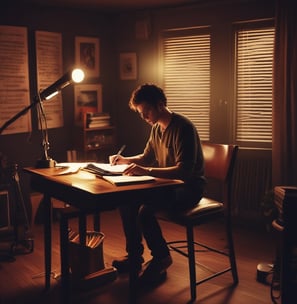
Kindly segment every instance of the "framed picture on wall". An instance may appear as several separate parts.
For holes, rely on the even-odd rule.
[[[90,77],[99,77],[100,73],[99,66],[99,38],[89,37],[83,37],[77,36],[79,37],[75,37],[75,57],[76,65],[83,69],[85,73],[87,78]]]
[[[76,125],[82,125],[85,113],[90,112],[102,112],[102,85],[100,84],[85,84],[81,85],[75,85],[74,89],[75,97],[75,121]]]
[[[128,52],[130,53],[120,53],[120,79],[123,80],[133,80],[137,79],[137,58],[136,53],[132,52]]]

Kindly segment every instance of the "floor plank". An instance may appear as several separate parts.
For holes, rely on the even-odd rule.
[[[234,235],[239,277],[239,284],[233,288],[231,274],[229,273],[197,287],[197,303],[204,304],[249,304],[253,303],[262,304],[271,303],[269,286],[256,281],[256,269],[259,262],[271,263],[274,261],[275,245],[273,232],[266,232],[264,227],[261,231],[236,225],[234,229]],[[34,252],[29,254],[23,254],[21,250],[15,257],[15,261],[9,262],[2,259],[0,263],[0,304],[14,304],[61,303],[60,294],[59,275],[60,271],[58,223],[56,220],[53,224],[53,249],[51,289],[45,293],[44,286],[43,228],[41,224],[33,224],[32,229],[34,237]],[[168,270],[168,278],[163,284],[153,290],[141,292],[138,300],[138,304],[151,303],[159,304],[164,303],[176,304],[188,303],[190,297],[187,260],[172,251],[174,263]],[[98,303],[119,304],[128,303],[128,275],[118,275],[116,280],[87,291],[72,290],[72,303],[80,303],[89,304]],[[124,250],[125,246],[120,217],[117,211],[112,211],[101,214],[101,230],[106,235],[103,243],[104,253],[104,260],[107,268],[114,258],[125,254]],[[202,240],[214,242],[216,235],[223,244],[224,238],[221,234],[222,230],[218,224],[216,227],[208,226],[201,227],[196,233]],[[183,229],[171,223],[160,222],[167,241],[183,237],[184,233]],[[76,220],[71,220],[70,226],[75,230],[77,226]],[[146,247],[145,260],[150,260],[150,255]],[[206,255],[206,260],[216,262],[214,258]],[[92,218],[89,218],[88,225],[92,230]]]

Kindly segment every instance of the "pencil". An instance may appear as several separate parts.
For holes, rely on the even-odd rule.
[[[112,163],[112,165],[115,165],[118,159],[118,158],[124,150],[126,146],[127,145],[122,145],[122,146],[117,153],[115,158],[114,159]]]

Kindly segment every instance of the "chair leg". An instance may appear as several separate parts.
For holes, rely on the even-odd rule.
[[[234,246],[232,229],[230,220],[227,220],[226,226],[227,236],[229,247],[229,257],[231,268],[232,275],[234,283],[235,284],[239,283],[238,282],[238,275],[236,262]]]
[[[186,229],[187,231],[187,237],[188,257],[188,263],[189,269],[190,283],[191,299],[193,302],[196,298],[196,268],[195,259],[194,240],[194,236],[193,227],[192,225],[188,225]]]

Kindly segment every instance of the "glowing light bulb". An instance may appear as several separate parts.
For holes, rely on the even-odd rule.
[[[85,75],[83,71],[84,70],[78,69],[74,69],[72,72],[71,76],[73,81],[76,83],[79,83],[84,80]]]

